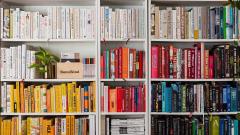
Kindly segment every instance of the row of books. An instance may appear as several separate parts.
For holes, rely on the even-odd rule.
[[[100,29],[101,39],[105,39],[130,38],[143,38],[145,33],[144,32],[144,19],[145,15],[144,13],[144,9],[139,7],[140,8],[125,8],[127,9],[119,8],[111,8],[106,6],[102,6],[100,10]]]
[[[101,53],[101,58],[100,62],[101,66],[101,78],[144,78],[145,74],[145,63],[144,65],[145,59],[145,52],[130,48],[124,47],[119,47],[121,48],[109,49],[103,50],[102,55]]]
[[[204,93],[204,85],[200,84],[186,84],[170,83],[162,82],[160,83],[155,83],[151,84],[151,91],[152,95],[151,96],[151,111],[154,112],[203,112],[204,110],[204,97],[203,99]]]
[[[229,5],[222,7],[171,7],[163,8],[153,4],[151,6],[151,34],[152,38],[171,39],[234,39],[238,38],[240,34],[238,30],[240,26],[239,22],[239,13],[240,11],[236,8],[234,8]]]
[[[22,45],[6,47],[2,47],[1,50],[1,78],[4,79],[34,79],[40,77],[35,69],[36,68],[29,68],[30,66],[31,65],[36,63],[36,56],[35,58],[36,49],[28,45],[24,44],[22,44]]]
[[[48,7],[47,10],[47,15],[39,12],[21,10],[20,8],[1,8],[1,34],[2,32],[1,38],[8,38],[13,39],[11,38],[24,39],[81,39],[91,39],[95,38],[95,30],[96,26],[95,21],[95,9],[85,9],[65,7]]]
[[[122,134],[127,135],[145,135],[145,123],[144,118],[111,118],[107,117],[106,120],[106,128],[105,126],[106,135],[118,135]]]
[[[198,83],[194,84],[190,83],[191,84],[179,83],[170,83],[162,82],[160,83],[152,83],[151,87],[152,89],[151,107],[152,107],[151,111],[154,112],[211,112],[236,112],[240,110],[240,101],[239,97],[240,91],[239,86],[235,84],[221,83],[222,84],[216,83],[203,83],[205,84]]]
[[[101,111],[104,112],[143,112],[147,109],[145,107],[146,99],[146,92],[145,85],[139,84],[141,85],[133,86],[128,86],[124,87],[118,86],[109,86],[103,83],[101,83]]]
[[[205,117],[204,120],[200,118],[194,117],[178,117],[180,116],[172,117],[174,116],[163,117],[159,116],[161,117],[152,117],[151,120],[151,135],[169,135],[173,134],[182,135],[222,135],[239,135],[239,131],[240,127],[239,120],[234,117],[228,116],[219,117],[221,116],[215,116]]]
[[[83,117],[69,116],[62,117],[64,116],[52,118],[46,117],[28,117],[21,120],[18,117],[6,118],[0,120],[1,128],[1,135],[15,135],[19,134],[24,135],[34,134],[45,135],[58,135],[62,134],[67,135],[95,135],[95,123],[95,118],[92,114],[87,117]]]
[[[198,44],[194,44],[194,48],[176,48],[171,44],[166,46],[161,44],[157,45],[153,45],[151,48],[151,78],[178,78],[176,79],[184,78],[188,78],[192,79],[203,78],[209,79],[210,78],[232,78],[240,76],[240,69],[239,71],[240,63],[240,47],[227,44],[223,45],[218,45],[214,46],[210,49],[204,49],[204,45]]]
[[[77,85],[76,82],[68,83],[56,84],[52,85],[50,84],[34,85],[30,85],[24,86],[24,82],[16,82],[16,84],[8,84],[4,82],[1,88],[2,92],[1,93],[1,112],[10,113],[18,112],[25,113],[31,112],[35,113],[44,112],[48,113],[53,112],[59,113],[66,112],[96,112],[96,86],[95,82],[85,83]]]

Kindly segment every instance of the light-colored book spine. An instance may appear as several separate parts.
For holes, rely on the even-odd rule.
[[[22,75],[22,79],[26,78],[26,59],[27,51],[27,47],[24,43],[22,46],[22,55],[21,59],[22,63],[21,66],[22,66],[21,68],[22,72],[21,70]]]
[[[53,12],[53,8],[48,8],[48,17],[49,15],[48,20],[48,28],[47,26],[48,30],[47,28],[48,34],[48,38],[50,38],[51,40],[52,36],[52,18]]]
[[[26,70],[26,78],[24,79],[30,79],[30,73],[31,73],[29,68],[28,68],[31,64],[31,52],[32,51],[28,50],[26,52],[26,68],[25,66]]]
[[[108,17],[108,27],[107,25],[108,29],[108,33],[109,31],[108,38],[108,39],[112,39],[113,38],[112,33],[112,22],[111,24],[112,20],[112,8],[109,8]]]
[[[175,39],[176,39],[176,21],[177,23],[176,18],[177,20],[176,15],[176,10],[172,10],[172,38]]]
[[[2,40],[3,37],[3,31],[4,27],[3,26],[4,20],[4,16],[3,11],[4,13],[3,8],[0,8],[0,24],[1,22],[0,26],[1,30],[0,33],[1,31],[0,36]]]
[[[116,12],[114,12],[116,11],[112,12],[112,38],[115,39],[116,37]]]
[[[73,39],[75,38],[75,36],[74,33],[75,35],[74,28],[75,30],[74,25],[74,17],[73,8],[70,8],[69,14],[70,16],[70,38]]]
[[[81,38],[80,37],[79,33],[81,32],[79,32],[80,28],[79,29],[80,25],[79,26],[80,18],[80,13],[78,12],[80,12],[78,8],[75,8],[74,10],[75,24],[75,38],[77,39]],[[88,30],[89,34],[91,30],[89,29],[88,29],[89,31]]]
[[[96,125],[95,120],[95,116],[93,115],[89,115],[89,129],[92,129],[89,131],[89,135],[95,135],[96,134],[96,130],[95,123]]]
[[[104,112],[108,112],[108,86],[104,86],[102,90],[104,91]]]
[[[36,51],[30,51],[30,55],[31,57],[30,60],[31,58],[30,67],[31,65],[36,63],[36,59],[35,55]],[[30,79],[35,79],[36,77],[36,69],[34,68],[32,68],[26,67],[29,68],[30,72]]]
[[[18,55],[17,60],[18,58],[17,71],[17,78],[20,79],[21,79],[22,75],[21,74],[22,69],[21,71],[22,66],[21,68],[22,62],[21,58],[22,56],[22,47],[20,46],[18,46]]]
[[[1,66],[0,64],[1,68],[1,77],[2,79],[6,79],[7,77],[6,71],[7,67],[6,60],[6,48],[1,48]]]
[[[52,10],[53,14],[52,12],[52,38],[55,39],[57,38],[57,7],[53,7]]]
[[[6,66],[7,64],[6,69],[6,73],[7,71],[6,77],[7,79],[11,78],[11,72],[10,74],[11,70],[11,52],[10,48],[7,48],[6,51]]]
[[[20,38],[20,8],[16,8],[16,38]]]
[[[7,93],[6,88],[7,90],[6,86],[6,82],[5,81],[1,87],[1,107],[3,112],[7,112],[6,108],[7,110],[7,105],[6,107],[7,103],[6,105],[7,97]]]
[[[7,111],[5,112],[10,113],[11,112],[11,108],[10,97],[10,93],[11,95],[10,91],[11,93],[10,86],[11,85],[7,85],[6,93],[7,97],[6,95],[7,98],[6,101],[6,105]]]
[[[66,38],[69,39],[71,38],[70,31],[70,10],[67,6],[66,11]]]
[[[61,135],[66,135],[66,118],[61,118]]]
[[[61,15],[62,17],[62,11],[61,13],[62,7],[57,7],[56,17],[57,23],[56,21],[57,27],[57,39],[61,39],[62,37],[62,24],[63,22],[61,21],[64,21],[60,19],[62,19]]]

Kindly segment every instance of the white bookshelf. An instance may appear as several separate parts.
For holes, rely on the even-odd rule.
[[[89,112],[57,113],[55,112],[51,113],[47,113],[43,112],[37,113],[0,113],[1,117],[18,116],[19,120],[20,120],[24,117],[32,116],[36,117],[37,116],[49,116],[53,117],[60,116],[72,115],[77,116],[94,116],[95,118],[96,135],[100,134],[98,129],[99,125],[98,108],[98,79],[97,77],[98,73],[97,69],[98,59],[98,30],[97,32],[98,26],[97,24],[98,20],[98,6],[99,0],[56,0],[58,1],[52,0],[2,0],[4,4],[3,5],[8,8],[13,8],[18,7],[24,10],[31,11],[39,11],[45,13],[47,8],[51,6],[64,6],[69,7],[86,8],[90,8],[95,9],[95,21],[94,19],[95,27],[95,38],[91,39],[84,39],[86,38],[80,39],[7,39],[1,38],[1,46],[17,45],[24,44],[30,45],[34,47],[42,47],[46,49],[59,57],[61,52],[79,52],[82,58],[89,57],[94,57],[96,66],[95,67],[95,78],[69,79],[0,79],[0,82],[12,83],[18,81],[22,81],[25,83],[38,83],[40,84],[45,83],[49,83],[53,84],[55,83],[78,82],[96,82],[96,112]],[[21,130],[21,124],[20,127]]]
[[[144,9],[144,17],[145,15],[144,24],[144,31],[145,37],[143,38],[129,38],[118,39],[120,38],[115,39],[101,38],[100,33],[99,31],[99,43],[98,54],[99,60],[97,61],[101,62],[100,61],[101,51],[106,48],[117,48],[123,46],[131,48],[135,48],[138,50],[144,50],[145,52],[145,63],[143,64],[147,65],[148,64],[147,57],[148,46],[147,31],[147,0],[101,0],[100,3],[101,6],[108,6],[114,8],[123,8],[136,7],[140,7]],[[148,87],[147,87],[146,88],[146,96],[145,94],[146,105],[145,103],[146,111],[144,112],[101,112],[100,108],[99,110],[99,119],[102,121],[99,121],[99,125],[100,125],[99,129],[102,129],[103,125],[102,120],[106,118],[107,117],[116,117],[121,118],[130,117],[140,117],[145,119],[145,134],[147,135],[148,133],[149,128],[148,121]],[[99,84],[103,83],[108,85],[119,86],[123,85],[124,86],[130,86],[135,84],[142,83],[146,85],[146,87],[148,84],[148,66],[145,66],[145,77],[143,78],[116,78],[106,79],[100,78],[100,74],[99,77]],[[100,72],[100,63],[99,63],[98,68],[99,66],[99,74]],[[103,135],[104,131],[101,131],[100,134]],[[100,104],[100,98],[98,98]],[[100,10],[99,8],[99,12],[100,14]],[[100,29],[100,25],[99,23],[99,27]]]
[[[223,6],[227,4],[229,0],[149,0],[148,3],[148,35],[148,50],[149,56],[148,54],[149,65],[149,69],[151,69],[151,48],[154,43],[156,45],[160,43],[164,45],[171,43],[172,44],[178,48],[184,48],[192,46],[194,43],[198,43],[203,44],[205,48],[212,47],[213,45],[226,44],[226,43],[230,44],[234,44],[234,42],[238,42],[240,40],[238,39],[160,39],[152,38],[151,33],[151,4],[155,4],[161,7],[165,7],[186,6]],[[152,112],[151,109],[151,92],[149,92],[149,100],[148,102],[149,106],[148,110],[149,118],[148,116],[149,122],[149,130],[148,134],[150,135],[151,133],[151,120],[152,116],[182,116],[193,117],[191,116],[201,117],[204,119],[205,116],[220,115],[236,115],[240,112],[207,112],[209,113],[203,112]],[[238,78],[234,78],[212,79],[180,79],[158,78],[151,78],[151,70],[149,70],[149,77],[148,81],[149,85],[149,90],[151,90],[151,84],[154,82],[180,82],[193,83],[200,82],[198,83],[211,82],[218,82],[220,83],[225,82],[229,82],[240,81],[240,79]],[[205,67],[202,63],[201,68]]]

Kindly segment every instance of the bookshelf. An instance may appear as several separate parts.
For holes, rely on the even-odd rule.
[[[148,36],[149,40],[148,44],[149,52],[149,69],[151,69],[152,55],[151,48],[154,44],[155,46],[160,44],[164,46],[168,44],[172,44],[175,48],[187,48],[196,43],[203,45],[207,49],[209,49],[216,45],[225,44],[234,45],[234,42],[238,42],[238,39],[205,39],[173,39],[157,38],[153,37],[151,32],[152,28],[151,8],[151,4],[155,4],[155,5],[160,7],[160,10],[169,7],[174,7],[178,6],[183,7],[193,6],[191,7],[218,6],[224,6],[229,2],[226,0],[203,0],[199,1],[193,0],[149,0],[148,3]],[[230,112],[221,112],[223,111],[215,112],[205,112],[207,111],[193,112],[153,112],[151,106],[153,104],[151,99],[153,95],[152,92],[149,92],[149,125],[153,126],[152,124],[152,120],[160,116],[164,119],[164,117],[182,118],[199,118],[204,121],[198,121],[204,125],[205,125],[205,118],[215,116],[219,116],[223,118],[228,116],[233,117],[240,113],[236,111]],[[149,70],[149,90],[151,91],[154,83],[166,82],[170,84],[175,83],[193,84],[200,83],[217,83],[221,84],[228,83],[235,83],[239,81],[239,78],[215,78],[207,79],[203,78],[193,79],[185,79],[157,78],[153,78],[151,75],[152,70]],[[150,126],[148,134],[152,133],[152,129]],[[205,65],[201,64],[201,69],[203,69]],[[160,128],[155,126],[155,131],[156,133],[156,128]],[[205,89],[202,91],[207,93]],[[203,63],[203,61],[201,58],[201,63]]]
[[[39,85],[44,84],[58,85],[58,84],[75,82],[78,84],[88,84],[95,81],[95,90],[96,102],[94,103],[96,107],[96,112],[62,112],[63,113],[57,112],[39,112],[19,113],[21,112],[14,113],[4,112],[0,114],[3,119],[13,117],[17,117],[19,121],[20,121],[29,117],[32,118],[42,117],[51,118],[59,118],[67,116],[76,116],[76,118],[90,118],[94,121],[91,128],[95,128],[91,132],[92,135],[99,135],[98,108],[97,102],[98,100],[98,84],[97,73],[98,67],[97,69],[98,45],[98,35],[97,31],[98,27],[97,22],[98,18],[98,11],[97,13],[98,5],[98,0],[62,0],[58,1],[46,0],[21,0],[23,1],[15,0],[2,0],[1,2],[4,6],[0,7],[9,8],[21,8],[21,10],[30,11],[37,11],[45,15],[48,13],[48,8],[59,6],[58,7],[76,8],[83,9],[92,9],[95,11],[92,15],[96,16],[94,20],[92,20],[95,25],[94,27],[95,31],[92,33],[95,35],[94,38],[61,38],[49,38],[51,37],[45,38],[1,38],[1,49],[4,45],[4,47],[15,46],[23,44],[30,45],[34,47],[41,47],[47,50],[57,56],[60,57],[61,52],[79,52],[82,58],[90,57],[95,58],[95,67],[94,71],[96,76],[91,78],[73,79],[38,79],[40,78],[34,79],[1,79],[1,86],[3,83],[12,84],[18,82],[23,82],[27,86],[33,84]],[[19,129],[23,128],[21,124],[19,124]]]
[[[80,52],[82,57],[94,57],[96,62],[95,71],[96,75],[94,78],[72,79],[0,79],[1,83],[13,84],[15,82],[24,82],[24,84],[40,84],[47,83],[51,84],[70,83],[70,82],[85,83],[96,82],[96,112],[88,112],[56,113],[58,112],[48,113],[0,113],[2,118],[7,118],[16,116],[20,120],[27,117],[40,117],[75,116],[79,117],[88,116],[94,116],[95,118],[96,135],[102,135],[106,134],[106,118],[144,118],[144,135],[151,135],[151,122],[152,116],[159,116],[166,117],[170,116],[191,117],[196,117],[204,119],[204,117],[213,116],[234,116],[239,114],[240,112],[235,111],[231,112],[151,112],[151,104],[152,95],[151,91],[152,87],[152,83],[164,82],[171,83],[187,83],[199,84],[216,82],[214,83],[226,83],[239,82],[240,78],[218,78],[207,79],[203,78],[191,79],[151,78],[151,64],[152,58],[151,47],[155,44],[161,44],[165,45],[172,44],[177,48],[187,48],[192,47],[194,43],[198,43],[205,48],[209,49],[218,44],[229,44],[231,45],[238,41],[238,39],[173,39],[153,38],[151,35],[151,4],[155,4],[162,7],[189,6],[222,6],[227,4],[228,0],[146,0],[59,0],[55,1],[51,0],[0,0],[1,7],[14,8],[20,7],[21,9],[29,11],[39,11],[45,14],[47,13],[46,8],[54,6],[75,7],[91,9],[95,9],[95,38],[63,39],[59,39],[45,38],[41,39],[29,38],[25,38],[21,39],[17,38],[1,38],[1,48],[7,46],[14,46],[22,44],[26,44],[35,47],[41,47],[45,48],[57,56],[63,51],[69,52],[76,51]],[[103,6],[115,9],[122,9],[139,8],[143,9],[142,31],[144,35],[137,37],[125,38],[127,37],[120,38],[106,37],[102,36],[101,21],[101,8]],[[145,67],[143,72],[144,76],[140,78],[136,77],[119,78],[109,77],[101,77],[102,68],[101,61],[101,57],[104,51],[108,49],[118,49],[121,48],[132,48],[145,53],[145,60],[142,62]],[[137,86],[141,85],[145,85],[145,104],[143,104],[145,111],[136,112],[132,111],[120,112],[110,112],[101,110],[102,98],[101,92],[103,91],[102,84],[109,86],[109,88]],[[204,64],[201,64],[200,68],[204,68]]]

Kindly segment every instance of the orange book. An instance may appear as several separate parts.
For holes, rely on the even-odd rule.
[[[122,78],[129,78],[128,68],[129,64],[128,66],[129,60],[129,48],[122,48]]]
[[[209,50],[204,50],[204,78],[207,79],[209,78]]]
[[[47,108],[47,112],[51,112],[51,94],[49,88],[46,92],[46,99],[47,97],[46,102]]]
[[[117,95],[117,90],[115,89],[110,89],[109,92],[109,106],[110,106],[109,110],[110,108],[109,112],[117,112],[117,97],[116,99]]]
[[[75,134],[74,129],[75,131],[75,116],[71,116],[71,120],[70,124],[71,122],[70,127],[71,131],[71,135],[74,135]]]
[[[25,111],[25,107],[24,94],[24,82],[21,81],[20,84],[20,98],[21,112],[24,113]]]
[[[70,125],[71,120],[70,116],[66,116],[66,135],[71,135],[71,128],[70,130],[71,123]]]

